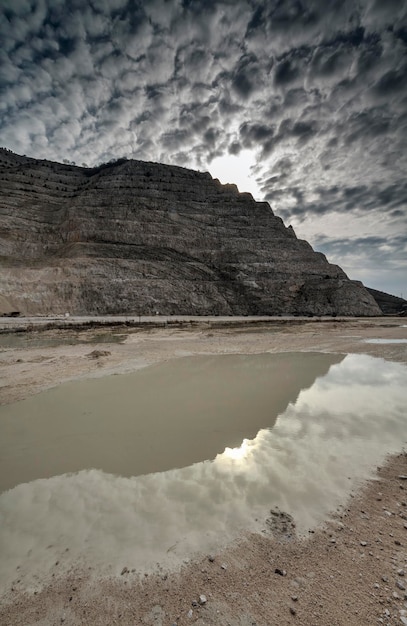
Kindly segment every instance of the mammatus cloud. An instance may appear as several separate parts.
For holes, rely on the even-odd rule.
[[[250,171],[260,198],[268,198],[276,212],[292,223],[299,234],[316,243],[323,224],[326,238],[350,238],[374,235],[374,225],[380,222],[380,234],[391,241],[406,228],[406,172],[407,25],[406,6],[403,0],[340,0],[329,3],[318,0],[222,0],[152,0],[130,2],[126,0],[93,0],[85,6],[77,0],[3,0],[1,12],[0,91],[0,144],[24,155],[59,160],[67,159],[89,165],[124,156],[211,170],[212,160],[242,153],[253,166]],[[336,247],[324,243],[329,258],[341,264]],[[334,217],[339,214],[346,215],[346,229]],[[362,213],[365,221],[362,232],[358,231]],[[355,233],[348,232],[352,222]]]

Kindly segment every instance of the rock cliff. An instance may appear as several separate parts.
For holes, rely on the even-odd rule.
[[[208,174],[173,166],[123,159],[93,169],[28,158],[0,149],[0,301],[11,310],[18,310],[25,314],[54,314],[68,311],[73,314],[150,314],[158,311],[163,314],[278,314],[379,315],[380,311],[372,297],[361,284],[350,280],[338,266],[329,264],[323,255],[315,252],[274,214],[268,203],[255,201],[249,193],[239,193],[235,185],[222,185]]]
[[[384,315],[391,315],[395,316],[399,315],[406,316],[407,314],[407,302],[404,298],[395,296],[384,292],[367,287],[367,289],[373,297]]]

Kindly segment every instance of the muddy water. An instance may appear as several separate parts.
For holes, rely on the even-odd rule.
[[[145,455],[132,430],[125,433],[140,475],[118,476],[99,469],[85,469],[21,484],[0,495],[0,582],[7,587],[18,577],[21,585],[39,588],[54,571],[57,560],[59,573],[77,563],[118,574],[124,566],[141,571],[153,570],[158,562],[164,567],[177,566],[196,551],[214,551],[237,537],[242,530],[263,531],[271,506],[293,514],[301,532],[313,526],[344,501],[352,486],[370,473],[386,454],[400,450],[407,438],[407,367],[364,355],[281,354],[277,355],[189,358],[144,370],[136,375],[70,385],[2,409],[20,411],[14,414],[0,413],[1,435],[6,430],[9,444],[24,440],[25,449],[12,448],[6,464],[15,484],[19,464],[34,477],[36,464],[40,467],[44,456],[58,466],[52,448],[59,445],[57,437],[47,439],[47,428],[38,421],[53,405],[56,420],[60,409],[74,423],[72,399],[87,407],[85,399],[106,390],[98,411],[88,423],[93,437],[103,425],[99,418],[102,405],[108,408],[110,440],[113,448],[126,405],[120,398],[134,388],[137,392],[128,405],[139,406],[139,402],[161,409],[160,415],[136,413],[138,423],[154,421],[154,426],[135,432],[147,449],[147,430],[156,435],[149,453]],[[166,471],[143,474],[150,455],[166,458],[161,468],[174,467]],[[29,419],[37,424],[37,439],[23,439]],[[189,461],[183,449],[193,447],[193,464],[181,467]],[[171,409],[170,395],[179,400],[186,394],[185,402]],[[61,420],[57,430],[62,440],[69,440]],[[36,414],[22,411],[41,401]],[[79,447],[79,433],[72,428],[71,435]],[[208,382],[204,391],[194,377]],[[201,406],[200,420],[194,421],[195,410]],[[226,419],[227,407],[231,406],[232,416]],[[188,417],[179,418],[181,407]],[[14,421],[17,430],[12,434],[10,427]],[[160,458],[154,466],[157,471],[162,463]],[[198,458],[202,442],[205,452]],[[6,451],[2,438],[2,458]],[[25,454],[32,459],[25,465]],[[54,395],[57,401],[47,404]],[[143,396],[150,388],[150,397]],[[83,467],[93,467],[93,461]]]
[[[261,428],[272,427],[277,416],[284,411],[290,402],[294,402],[302,389],[311,386],[317,376],[325,375],[332,364],[340,361],[343,356],[317,354],[233,355],[182,358],[142,370],[130,375],[114,376],[66,384],[15,404],[0,406],[0,492],[21,483],[65,473],[94,468],[125,476],[134,476],[178,468],[214,458],[226,448],[239,446],[244,438],[253,439]]]

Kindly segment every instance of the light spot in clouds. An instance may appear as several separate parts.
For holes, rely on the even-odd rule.
[[[227,154],[213,159],[209,166],[209,171],[214,178],[218,178],[224,184],[228,183],[237,184],[238,188],[240,192],[248,192],[252,194],[255,199],[261,199],[261,194],[259,188],[253,175],[252,170],[256,162],[256,154],[249,150],[243,150],[236,154]]]

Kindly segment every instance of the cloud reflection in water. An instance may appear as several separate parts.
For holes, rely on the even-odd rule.
[[[19,579],[39,585],[58,558],[62,569],[77,561],[115,572],[125,565],[146,571],[159,563],[164,566],[176,566],[197,550],[208,551],[217,549],[235,538],[243,530],[261,530],[271,507],[277,506],[295,517],[299,529],[303,531],[319,522],[344,501],[355,481],[368,477],[371,471],[386,455],[400,450],[406,439],[407,366],[363,355],[348,355],[308,389],[302,390],[294,404],[290,404],[271,429],[261,429],[253,440],[244,440],[240,448],[228,448],[214,459],[180,469],[129,478],[114,476],[98,470],[86,470],[20,485],[0,495],[0,550],[3,556],[0,568],[0,580],[9,585],[16,575],[16,567],[20,566]]]

